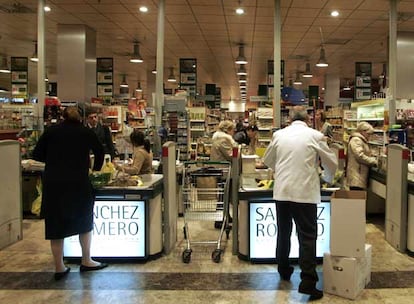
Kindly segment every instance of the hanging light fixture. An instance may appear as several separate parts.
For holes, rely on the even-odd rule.
[[[298,72],[296,72],[296,77],[293,83],[295,85],[302,85],[302,82],[300,78],[300,73]]]
[[[321,38],[320,55],[318,62],[316,64],[317,67],[328,67],[328,64],[326,59],[324,45],[324,41],[323,36],[322,29],[323,28],[319,27]]]
[[[142,63],[143,61],[142,56],[140,54],[139,49],[139,45],[138,41],[134,41],[134,50],[132,55],[130,59],[130,62],[133,63]]]
[[[126,76],[124,73],[122,76],[122,83],[121,81],[120,87],[127,88],[128,86],[128,84],[126,80]]]
[[[45,80],[44,78],[45,82],[49,82],[49,80],[47,70],[45,72]]]
[[[151,72],[153,73],[151,74],[157,74],[156,66],[154,66],[154,67]]]
[[[0,73],[11,73],[11,71],[9,67],[8,66],[7,56],[4,56],[3,54],[1,61],[0,69]]]
[[[248,63],[246,57],[244,55],[244,44],[241,43],[239,46],[239,54],[237,58],[236,59],[235,63],[238,64],[243,65]]]
[[[142,92],[141,84],[139,81],[137,87],[135,91],[138,92]]]
[[[242,75],[247,75],[247,72],[244,65],[240,65],[238,71],[237,70],[237,75],[241,76]]]
[[[170,73],[167,80],[169,82],[175,82],[177,81],[175,76],[174,73],[174,68],[172,67],[170,67]]]
[[[37,42],[35,42],[35,50],[31,57],[30,58],[31,61],[34,62],[38,62],[38,58],[37,47]]]
[[[239,83],[247,83],[247,79],[245,75],[243,75],[239,77]]]
[[[328,65],[325,54],[325,50],[322,44],[321,46],[320,53],[320,57],[317,63],[316,64],[317,67],[328,67]]]
[[[313,75],[310,70],[310,63],[308,62],[307,61],[305,71],[302,75],[302,77],[307,78],[312,78],[313,76]]]

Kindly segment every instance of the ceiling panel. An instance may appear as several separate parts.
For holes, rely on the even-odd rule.
[[[235,73],[237,68],[233,61],[239,52],[238,43],[245,43],[245,55],[250,61],[247,67],[249,75],[249,92],[257,92],[257,84],[266,82],[266,62],[273,57],[274,0],[243,0],[241,3],[247,13],[243,16],[235,15],[235,9],[239,4],[239,0],[175,0],[165,2],[165,64],[178,68],[179,57],[196,57],[199,63],[198,87],[204,87],[205,82],[214,82],[222,88],[223,94],[238,94],[238,85]],[[300,67],[302,70],[306,61],[298,59],[288,59],[295,55],[307,55],[313,68],[319,56],[319,47],[321,43],[321,29],[324,39],[327,58],[330,64],[328,69],[314,69],[314,73],[321,76],[310,80],[315,84],[327,74],[334,71],[340,73],[341,78],[354,78],[353,66],[349,61],[373,58],[377,62],[386,62],[386,50],[388,31],[388,18],[389,0],[281,0],[282,34],[281,54],[286,63],[287,74]],[[158,0],[138,1],[132,0],[87,0],[51,0],[52,12],[46,14],[47,58],[48,71],[56,71],[56,46],[57,24],[85,24],[95,29],[97,33],[97,56],[115,56],[115,74],[127,73],[131,79],[141,78],[142,83],[155,80],[154,76],[147,81],[148,69],[152,69],[155,64],[157,44]],[[33,52],[34,46],[33,41],[37,39],[37,14],[10,14],[0,13],[2,24],[0,28],[0,53],[9,56],[28,56]],[[405,14],[398,24],[398,30],[414,31],[414,20],[409,14],[414,12],[414,0],[400,0],[398,4],[398,11]],[[144,64],[138,66],[129,64],[128,57],[116,55],[133,52],[132,42],[134,38],[139,39],[141,53],[144,58]],[[142,14],[137,10],[141,2],[146,2],[150,10],[149,14]],[[23,4],[37,10],[37,0],[18,0]],[[0,86],[10,86],[9,79],[0,74]],[[337,9],[341,12],[339,18],[333,18],[328,15],[332,9]],[[30,79],[31,88],[36,86],[36,79]],[[31,64],[29,69],[36,69],[36,65]],[[57,75],[48,75],[53,80]],[[348,40],[345,45],[339,43]],[[115,78],[116,85],[120,77]]]

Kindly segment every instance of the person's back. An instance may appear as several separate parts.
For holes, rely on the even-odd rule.
[[[337,167],[337,160],[335,154],[330,150],[322,133],[307,126],[308,115],[304,107],[296,106],[291,111],[291,125],[274,133],[272,140],[265,152],[264,163],[273,170],[275,179],[273,191],[273,197],[276,202],[277,232],[277,241],[276,256],[278,263],[278,271],[282,280],[289,281],[294,270],[290,264],[289,255],[291,247],[292,221],[295,221],[299,247],[299,264],[301,269],[300,280],[298,291],[311,296],[311,300],[322,298],[324,293],[315,287],[319,277],[316,271],[317,210],[317,205],[320,201],[320,181],[318,172],[319,160],[327,175],[332,179]]]
[[[319,143],[323,138],[323,134],[309,127],[303,121],[295,121],[289,126],[274,133],[274,144],[277,146],[276,151],[275,176],[275,184],[278,185],[275,189],[275,199],[302,202],[316,202],[320,199],[319,184],[319,180],[317,166]],[[292,191],[292,188],[300,186],[308,191]]]
[[[212,139],[212,145],[211,149],[210,160],[215,161],[232,161],[232,149],[235,143],[234,139],[233,139],[232,135],[234,131],[234,124],[230,121],[222,121],[219,125],[219,130],[214,133]]]

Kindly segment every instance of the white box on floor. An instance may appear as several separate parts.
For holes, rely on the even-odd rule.
[[[371,280],[371,264],[372,246],[366,243],[365,248],[365,257],[357,258],[350,257],[334,256],[329,253],[324,253],[323,266],[324,292],[354,300]]]
[[[364,248],[366,239],[365,237],[366,221],[366,191],[347,191],[341,190],[334,193],[331,198],[330,251],[331,255],[335,256],[354,257],[365,257],[365,252]]]

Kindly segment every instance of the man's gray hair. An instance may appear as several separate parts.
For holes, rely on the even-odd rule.
[[[303,106],[294,106],[290,111],[290,115],[291,121],[299,120],[302,121],[307,121],[308,119],[308,114],[306,108]]]

